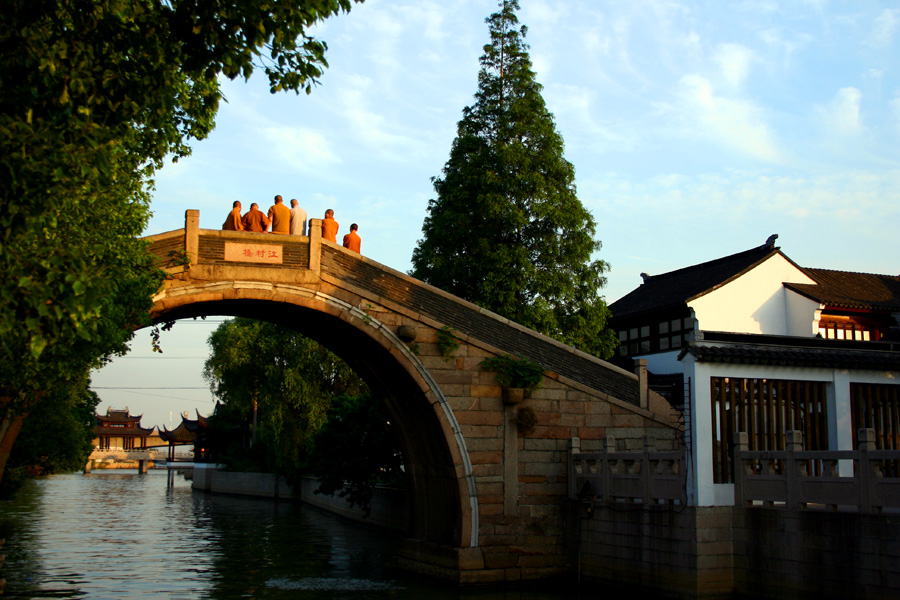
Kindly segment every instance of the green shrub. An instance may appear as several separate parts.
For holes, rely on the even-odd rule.
[[[511,388],[521,388],[529,392],[540,387],[543,377],[543,367],[539,364],[523,359],[518,359],[507,354],[503,356],[485,359],[480,365],[484,370],[496,372],[499,384],[504,387]]]

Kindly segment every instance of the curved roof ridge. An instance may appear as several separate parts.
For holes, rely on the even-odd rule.
[[[609,305],[614,318],[622,317],[679,305],[713,290],[741,275],[777,253],[793,264],[781,251],[779,247],[764,244],[756,247],[710,261],[693,265],[658,275],[644,277],[644,283],[630,293]]]

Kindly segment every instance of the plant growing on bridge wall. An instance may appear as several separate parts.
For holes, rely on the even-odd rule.
[[[370,303],[366,303],[366,308],[362,309],[363,315],[362,319],[364,323],[368,326],[374,326],[374,320],[371,316],[368,311],[373,309],[375,307]]]
[[[454,330],[448,326],[444,326],[436,333],[436,342],[441,354],[445,357],[445,361],[449,360],[459,347],[459,340],[454,334]]]
[[[192,262],[189,254],[184,250],[173,250],[169,252],[169,264],[172,266],[181,266],[186,268],[190,268]]]
[[[543,376],[543,367],[539,364],[523,359],[518,359],[507,354],[502,356],[485,359],[479,364],[484,370],[496,372],[499,385],[508,388],[522,388],[528,393],[541,386]]]
[[[490,43],[484,47],[474,105],[465,108],[442,175],[433,179],[436,198],[430,200],[420,239],[413,253],[411,275],[560,341],[601,357],[609,357],[618,343],[606,324],[610,314],[600,290],[606,283],[607,263],[593,258],[600,249],[600,242],[594,239],[595,221],[576,195],[574,166],[563,157],[563,140],[541,96],[542,86],[536,82],[524,37],[527,29],[517,23],[517,0],[502,0],[499,11],[489,17]]]

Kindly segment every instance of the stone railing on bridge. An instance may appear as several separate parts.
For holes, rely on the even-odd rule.
[[[90,454],[89,459],[95,461],[129,461],[152,460],[151,451],[148,449],[125,450],[121,448],[95,449]]]
[[[887,508],[900,508],[900,450],[875,450],[875,429],[860,429],[858,435],[858,449],[843,451],[803,451],[801,431],[787,431],[784,451],[748,451],[748,434],[737,433],[735,439],[735,506],[781,507],[793,509],[820,508],[852,510],[862,513],[877,513]]]
[[[637,503],[663,505],[686,505],[686,480],[685,453],[681,451],[652,451],[650,436],[644,436],[644,450],[640,452],[618,452],[615,448],[615,440],[609,436],[604,439],[602,452],[584,453],[580,451],[580,441],[577,437],[571,439],[569,459],[568,494],[570,499],[587,503],[591,507],[595,504]]]

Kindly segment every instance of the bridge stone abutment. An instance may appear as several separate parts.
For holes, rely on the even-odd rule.
[[[151,251],[170,275],[155,298],[151,316],[155,322],[205,315],[243,316],[270,321],[299,331],[328,347],[351,365],[383,399],[404,451],[409,477],[410,514],[408,536],[398,561],[407,568],[462,583],[493,582],[545,577],[565,572],[569,564],[566,541],[567,452],[571,437],[579,437],[584,451],[599,450],[604,436],[614,436],[623,449],[640,449],[645,434],[655,437],[659,447],[675,447],[679,425],[675,413],[661,398],[640,389],[638,377],[527,329],[358,254],[321,239],[321,222],[312,218],[308,237],[199,229],[198,211],[187,211],[185,229],[147,237]],[[480,369],[483,359],[510,353],[539,363],[545,368],[543,385],[519,406],[504,405],[496,374]],[[460,345],[444,356],[437,341],[443,328],[449,328]],[[522,406],[533,410],[537,423],[529,432],[517,425]]]

